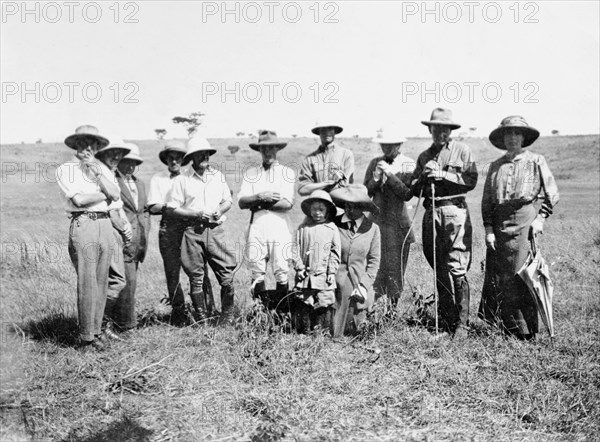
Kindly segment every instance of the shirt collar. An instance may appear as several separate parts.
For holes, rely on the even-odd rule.
[[[325,148],[324,148],[321,143],[319,146],[319,151],[323,152],[332,151],[330,150],[335,150],[336,146],[335,141],[334,141]]]
[[[511,158],[509,153],[507,152],[504,156],[505,161],[510,162],[514,162],[519,161],[527,157],[529,152],[528,150],[524,150],[524,151],[517,155]]]
[[[363,214],[361,217],[353,221],[357,222],[356,223],[356,229],[358,230],[364,220],[365,216]],[[345,212],[342,216],[341,221],[343,223],[348,223],[353,220],[351,220],[348,216]]]
[[[188,172],[190,177],[194,177],[205,183],[208,182],[211,177],[215,172],[214,170],[210,165],[204,172],[202,176],[198,174],[194,168],[190,167]]]

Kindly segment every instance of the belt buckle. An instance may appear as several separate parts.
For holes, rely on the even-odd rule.
[[[87,212],[87,215],[90,220],[97,220],[98,217],[96,212]]]

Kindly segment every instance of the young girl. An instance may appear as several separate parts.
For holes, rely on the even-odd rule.
[[[296,273],[296,304],[294,310],[294,316],[297,332],[302,333],[307,332],[318,326],[323,329],[329,329],[327,317],[335,301],[335,279],[340,261],[341,244],[339,230],[332,221],[336,212],[336,208],[327,192],[318,189],[302,202],[301,207],[307,218],[299,227],[296,234],[296,253],[294,261],[294,266]]]

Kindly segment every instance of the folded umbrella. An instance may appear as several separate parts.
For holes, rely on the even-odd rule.
[[[517,274],[526,284],[533,299],[539,314],[546,327],[551,338],[554,337],[553,312],[552,305],[554,287],[550,277],[549,268],[541,254],[537,249],[537,245],[534,238],[531,242],[531,250],[527,259]]]

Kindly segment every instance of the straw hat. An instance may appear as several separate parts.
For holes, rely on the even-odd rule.
[[[330,194],[332,201],[339,207],[344,208],[347,203],[351,203],[361,208],[361,210],[371,212],[375,214],[379,212],[379,208],[374,204],[368,195],[367,188],[361,184],[352,184],[345,187],[334,189]]]
[[[163,149],[159,153],[159,158],[162,163],[166,165],[167,163],[167,154],[172,151],[182,153],[184,156],[187,152],[186,148],[185,143],[177,140],[172,140],[167,142]]]
[[[323,124],[320,122],[316,122],[315,125],[316,126],[311,129],[312,134],[319,135],[320,133],[320,129],[325,128],[333,128],[335,132],[336,135],[342,132],[343,128],[337,125],[333,124]]]
[[[124,143],[124,144],[129,146],[130,148],[131,149],[129,153],[124,156],[121,160],[121,161],[129,159],[135,161],[138,165],[144,162],[140,155],[140,150],[138,146],[136,144],[132,143]]]
[[[504,134],[507,129],[518,129],[520,133],[522,133],[524,138],[522,147],[530,146],[539,136],[540,134],[538,130],[530,126],[522,116],[508,116],[502,120],[499,126],[490,133],[489,138],[490,142],[496,147],[503,150],[507,150],[504,144]]]
[[[197,152],[208,152],[210,156],[217,152],[210,144],[206,138],[195,136],[188,140],[187,145],[187,151],[183,159],[182,164],[184,166],[188,164],[192,159],[193,154]]]
[[[88,138],[92,138],[98,141],[101,149],[109,144],[109,140],[105,137],[99,134],[98,130],[95,126],[89,125],[83,125],[78,127],[77,127],[74,134],[68,136],[64,141],[67,146],[73,149],[77,149],[80,140]]]
[[[249,144],[250,148],[256,151],[259,151],[261,146],[273,146],[277,147],[281,150],[287,146],[287,143],[280,141],[277,136],[276,132],[267,130],[262,130],[259,134],[258,142]]]
[[[452,111],[448,109],[439,108],[435,108],[432,112],[431,116],[429,121],[421,121],[422,124],[427,126],[436,125],[450,126],[452,130],[457,129],[461,127],[461,125],[453,121]]]
[[[328,210],[328,216],[333,217],[336,212],[336,208],[330,196],[326,191],[322,190],[317,190],[312,192],[310,196],[304,200],[301,204],[301,208],[305,215],[310,217],[310,207],[313,201],[321,201],[327,206]]]

